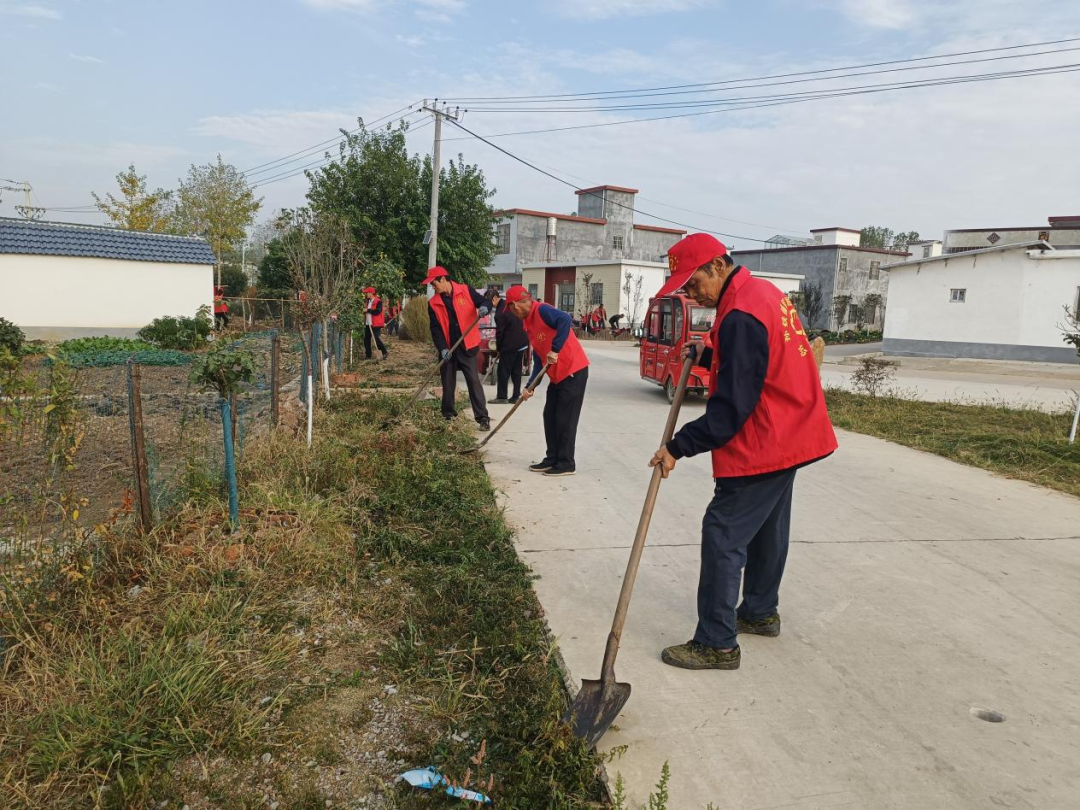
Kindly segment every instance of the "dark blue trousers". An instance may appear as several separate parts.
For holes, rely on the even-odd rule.
[[[779,590],[789,545],[791,504],[795,469],[750,482],[716,479],[715,492],[704,517],[702,529],[701,567],[697,599],[699,620],[693,641],[717,648],[736,647],[736,615],[748,619],[760,619],[777,612]],[[741,582],[743,586],[743,600],[736,610]]]

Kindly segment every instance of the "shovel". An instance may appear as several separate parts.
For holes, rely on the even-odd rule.
[[[616,682],[614,666],[633,588],[662,477],[661,467],[657,464],[653,471],[622,585],[612,626],[606,643],[600,680],[583,679],[580,692],[562,720],[571,725],[574,735],[584,740],[590,748],[594,747],[612,724],[630,697],[631,684]],[[665,426],[662,443],[666,444],[671,439],[683,400],[694,357],[693,353],[684,360],[679,380]]]
[[[468,454],[476,452],[483,448],[490,440],[505,424],[511,417],[518,408],[526,400],[520,396],[510,410],[479,444],[473,447],[459,452],[461,454]],[[525,389],[532,393],[544,378],[546,372],[550,364],[545,362],[544,366],[531,383]]]

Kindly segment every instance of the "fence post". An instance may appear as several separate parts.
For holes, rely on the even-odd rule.
[[[239,526],[238,501],[238,495],[232,425],[234,417],[229,399],[220,398],[220,406],[223,426],[225,459],[225,468],[228,490],[230,523],[233,530]]]
[[[344,334],[339,332],[337,335],[336,346],[337,369],[339,374],[343,373],[343,358],[344,338]]]
[[[270,379],[271,377],[271,427],[274,428],[278,426],[279,414],[279,387],[280,353],[280,340],[276,329],[271,338]]]
[[[238,412],[236,401],[236,396],[235,392],[231,392],[229,398],[229,402],[231,414],[231,420],[232,440],[235,453],[235,450],[239,441],[237,428]]]
[[[321,341],[322,327],[320,323],[317,322],[312,325],[311,333],[312,351],[311,350],[313,370],[312,368],[313,386],[317,391],[320,384],[323,358]]]
[[[148,469],[146,456],[143,418],[141,406],[141,376],[140,367],[129,359],[127,365],[129,417],[131,440],[140,522],[143,532],[148,533],[152,528],[153,521],[149,485]]]
[[[302,351],[302,368],[300,392],[300,400],[306,403],[308,394],[308,387],[307,383],[309,374],[308,361],[308,352]],[[301,341],[305,340],[301,330]]]

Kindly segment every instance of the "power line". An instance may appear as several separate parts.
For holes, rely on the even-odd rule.
[[[795,98],[829,97],[850,91],[872,90],[880,88],[891,89],[902,89],[906,87],[935,86],[939,84],[958,83],[972,79],[989,80],[1049,72],[1062,68],[1080,66],[1080,62],[1034,68],[1021,68],[993,73],[962,74],[957,76],[935,77],[833,88],[824,88],[786,93],[765,94],[696,100],[644,103],[606,106],[555,108],[472,108],[470,112],[526,113],[533,112],[605,112],[625,110],[680,109],[700,108],[720,104],[738,105],[758,101],[768,101]]]
[[[274,164],[277,164],[301,154],[342,140],[342,135],[332,138],[289,154],[281,158],[263,163],[241,172],[246,175],[257,172],[265,167],[270,167]],[[352,133],[358,132],[362,128],[368,128],[379,124],[387,119],[391,118],[406,110],[412,110],[416,103],[415,102],[391,113],[380,117],[370,122],[365,122],[362,127],[358,127],[348,131]]]
[[[742,82],[781,79],[842,71],[902,64],[973,55],[1080,42],[1080,37],[951,53],[897,60],[876,62],[813,70],[701,83],[684,84],[634,89],[593,91],[581,93],[456,98],[450,99],[455,103],[556,100],[576,98],[587,101],[589,97],[612,97],[641,95],[659,91],[676,91],[691,88],[698,88],[722,86]]]
[[[835,98],[925,87],[1019,78],[1077,72],[1080,68],[1076,63],[1032,70],[1038,72],[1013,72],[1005,74],[983,74],[974,78],[933,80],[921,83],[844,92],[829,92],[814,96],[777,100],[759,104],[746,104],[742,106],[730,106],[693,112],[595,123],[488,134],[486,138],[498,138],[608,127],[639,123],[687,118],[765,108]],[[461,137],[446,140],[466,140]]]
[[[585,194],[596,198],[603,199],[600,195],[593,191],[588,191],[540,167],[473,132],[455,120],[451,120],[452,124],[470,135],[509,157],[546,176]],[[635,207],[626,205],[613,200],[606,200],[606,203],[630,210],[663,222],[681,226],[696,231],[710,233],[734,239],[741,239],[765,244],[765,240],[702,228],[682,222],[671,220]]]
[[[252,184],[252,188],[256,188],[302,175],[313,169],[328,165],[334,161],[334,157],[325,157],[301,167],[292,167],[281,174],[262,179],[257,182]],[[409,127],[408,132],[410,133],[418,131],[430,125],[432,121],[428,120],[414,127]]]

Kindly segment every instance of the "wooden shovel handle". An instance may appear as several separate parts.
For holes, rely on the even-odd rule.
[[[476,452],[483,448],[494,435],[500,430],[516,411],[525,401],[520,395],[518,399],[504,417],[500,421],[477,446],[468,452]],[[545,377],[550,364],[546,361],[544,366],[531,383],[525,387],[531,394]]]
[[[419,399],[430,383],[435,374],[439,372],[445,363],[450,358],[441,360],[434,366],[430,369],[406,406],[406,409],[410,407]],[[464,330],[459,338],[450,349],[450,357],[452,357],[457,348],[461,345],[464,340],[466,335],[477,325],[482,316],[478,315],[468,329]]]
[[[611,630],[606,645],[601,675],[601,681],[614,681],[614,666],[638,569],[662,477],[661,465],[656,465],[653,470],[621,588]],[[695,353],[685,359],[664,430],[662,445],[671,440],[684,398],[687,385],[696,354],[696,348]]]

